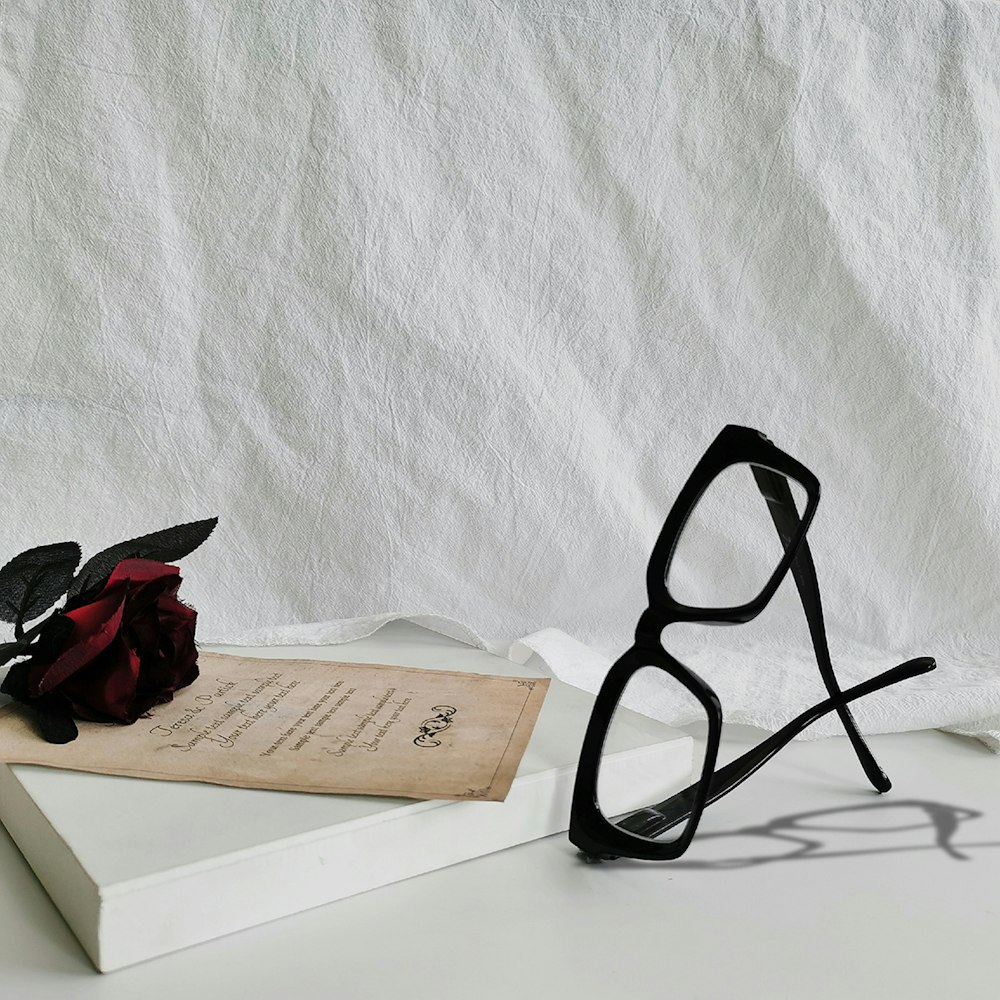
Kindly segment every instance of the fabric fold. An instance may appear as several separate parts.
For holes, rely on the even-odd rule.
[[[484,640],[470,627],[449,617],[399,612],[201,637],[206,644],[259,645],[334,645],[365,638],[392,621],[407,621],[524,665],[535,656],[534,665],[563,681],[595,694],[616,657],[587,645],[557,628],[543,628],[510,643]],[[977,739],[1000,755],[1000,680],[975,679],[974,684],[962,669],[945,663],[932,672],[853,703],[852,710],[862,732],[868,735],[934,728]],[[720,695],[725,721],[776,732],[796,713],[816,701],[815,678],[805,676],[798,662],[782,661],[782,649],[755,647],[734,654],[723,651],[680,649],[671,651],[687,665],[695,666]],[[856,684],[891,665],[884,656],[874,660],[857,649],[855,658],[845,656],[834,666],[842,689]],[[843,734],[835,717],[830,714],[805,730],[799,738],[807,741]],[[632,701],[628,706],[676,726],[690,721],[661,714],[650,702]],[[759,683],[748,686],[745,682],[748,671],[765,671]],[[774,691],[782,692],[776,702]]]

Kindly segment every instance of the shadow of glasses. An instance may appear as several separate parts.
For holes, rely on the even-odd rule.
[[[738,841],[742,846],[755,839],[760,846],[746,853],[707,858],[689,856],[669,862],[668,869],[729,870],[786,861],[814,860],[937,849],[957,861],[972,860],[965,851],[975,848],[1000,847],[1000,841],[956,844],[952,841],[961,824],[982,817],[979,811],[926,800],[911,799],[894,802],[841,807],[784,815],[763,824],[746,826],[731,831],[701,832],[695,842],[697,854],[712,853]],[[911,832],[923,829],[929,831],[928,843],[912,843]],[[646,868],[644,863],[621,858],[616,865]],[[831,846],[847,835],[852,845],[841,850]],[[873,837],[864,847],[854,847],[859,837]]]

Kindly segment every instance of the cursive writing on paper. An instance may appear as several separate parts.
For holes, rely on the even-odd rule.
[[[30,714],[15,704],[0,710],[0,760],[171,780],[194,780],[254,788],[435,798],[504,798],[541,705],[548,681],[388,665],[241,657],[202,651],[199,655],[202,677],[131,728],[84,722],[73,746],[50,745],[36,736]]]

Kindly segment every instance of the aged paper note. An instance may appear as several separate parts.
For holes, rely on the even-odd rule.
[[[199,652],[200,679],[130,727],[80,722],[78,739],[66,745],[49,745],[37,732],[31,712],[15,703],[0,710],[0,757],[1,761],[166,780],[190,780],[242,787],[330,793],[372,794],[415,798],[502,800],[507,794],[547,691],[548,679],[509,677],[386,665],[243,657],[203,651]]]

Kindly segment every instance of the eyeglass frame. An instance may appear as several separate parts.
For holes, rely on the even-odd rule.
[[[646,573],[648,606],[638,620],[633,645],[614,662],[597,693],[582,745],[573,792],[568,837],[587,861],[601,861],[625,857],[641,860],[674,860],[689,848],[705,807],[735,788],[814,721],[831,711],[837,712],[866,775],[877,792],[884,793],[892,786],[861,734],[847,704],[877,690],[936,668],[932,657],[917,657],[843,691],[839,686],[830,658],[815,565],[805,536],[819,504],[820,482],[810,470],[774,445],[760,430],[727,424],[706,450],[673,503],[652,551]],[[716,771],[722,724],[721,702],[709,684],[665,650],[660,635],[667,625],[682,622],[705,624],[745,624],[757,616],[768,604],[791,569],[807,621],[821,677],[829,695],[763,741]],[[598,804],[597,781],[607,729],[629,679],[644,666],[661,668],[689,691],[704,707],[708,723],[704,760],[698,780],[661,803],[629,811],[618,823],[604,816]],[[685,525],[706,489],[724,469],[743,464],[749,465],[786,552],[758,596],[743,604],[719,608],[700,608],[678,602],[668,590],[668,570]],[[806,507],[800,517],[787,480],[791,477],[806,491]],[[686,820],[681,836],[670,842],[650,839]]]

